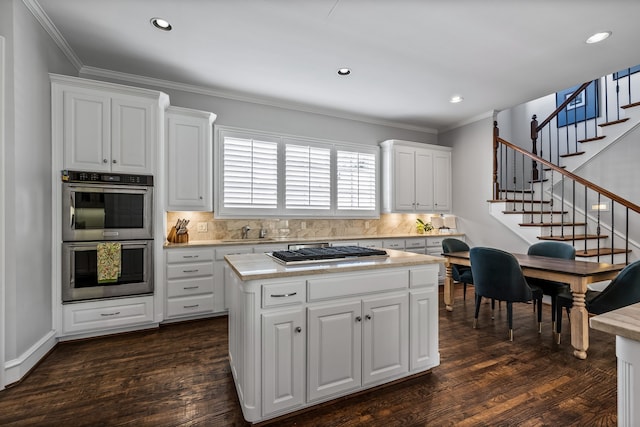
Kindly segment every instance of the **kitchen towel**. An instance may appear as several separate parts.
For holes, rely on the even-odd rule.
[[[121,244],[117,242],[106,242],[97,244],[97,269],[98,283],[112,283],[117,281],[121,271]]]

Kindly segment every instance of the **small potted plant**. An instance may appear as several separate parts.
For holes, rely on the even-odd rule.
[[[424,222],[422,219],[418,218],[416,220],[416,225],[417,233],[419,234],[423,234],[432,230],[433,230],[433,226],[432,226],[431,222]]]

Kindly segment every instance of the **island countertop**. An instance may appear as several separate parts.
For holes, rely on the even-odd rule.
[[[313,264],[283,265],[272,259],[268,254],[260,253],[229,255],[225,256],[225,260],[230,267],[242,281],[270,279],[295,276],[334,273],[340,273],[352,271],[377,269],[443,263],[445,258],[387,249],[388,257],[371,259],[363,258],[351,260],[342,260]]]
[[[640,342],[640,303],[637,303],[590,318],[590,327],[594,329],[630,339]]]

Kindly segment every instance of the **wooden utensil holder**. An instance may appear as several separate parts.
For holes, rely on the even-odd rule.
[[[167,237],[167,240],[171,243],[188,243],[189,239],[189,237],[188,232],[183,234],[177,234],[177,230],[176,230],[175,226],[173,226],[170,231]]]

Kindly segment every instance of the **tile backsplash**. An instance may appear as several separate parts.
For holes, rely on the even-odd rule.
[[[247,224],[250,228],[248,239],[258,238],[261,227],[267,231],[266,237],[272,238],[281,237],[302,238],[351,236],[370,235],[399,235],[416,234],[416,218],[420,218],[426,221],[430,219],[431,214],[382,214],[379,219],[216,219],[213,212],[167,212],[167,228],[165,237],[178,219],[186,219],[190,220],[188,227],[190,241],[232,239],[241,237],[241,228]]]

